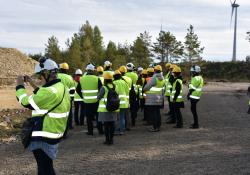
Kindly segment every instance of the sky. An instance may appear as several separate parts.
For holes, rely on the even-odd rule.
[[[194,26],[195,33],[200,37],[201,45],[205,47],[203,55],[203,59],[214,61],[230,61],[232,57],[233,39],[233,24],[230,28],[231,8],[230,0],[138,0],[44,0],[40,1],[32,0],[0,0],[1,4],[0,19],[0,47],[7,47],[16,48],[26,53],[44,53],[46,43],[49,37],[53,35],[57,37],[61,48],[65,50],[65,41],[73,36],[73,33],[77,32],[82,24],[88,20],[92,26],[97,25],[101,30],[104,40],[105,46],[110,40],[116,43],[128,43],[132,44],[138,35],[146,30],[152,37],[153,43],[160,32],[161,26],[164,31],[169,31],[175,35],[178,40],[183,41],[190,23]],[[250,0],[238,0],[236,1],[240,6],[238,10],[237,51],[237,60],[245,60],[245,56],[250,55],[250,43],[246,39],[246,32],[250,30]]]

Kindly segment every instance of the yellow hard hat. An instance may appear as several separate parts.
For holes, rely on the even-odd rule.
[[[64,62],[66,63],[61,63],[60,65],[60,69],[63,69],[68,70],[69,68],[69,67],[68,63]]]
[[[148,73],[146,69],[143,69],[142,72],[142,74],[147,75],[147,73]]]
[[[120,72],[122,73],[126,73],[127,71],[127,70],[126,66],[121,66],[119,69]]]
[[[170,63],[166,63],[165,66],[168,70],[170,68],[172,64]]]
[[[111,72],[107,71],[106,73],[105,71],[103,75],[104,79],[111,79],[112,81],[113,77],[113,74]]]
[[[154,68],[148,68],[147,71],[149,73],[154,73]]]
[[[160,65],[158,65],[154,67],[154,70],[158,71],[162,71],[162,66]]]
[[[121,72],[118,70],[117,69],[114,73],[114,75],[121,75]]]
[[[174,73],[181,73],[181,68],[179,66],[175,66],[172,71]]]
[[[102,66],[98,66],[97,68],[97,72],[103,72],[104,70]]]
[[[175,69],[173,68],[177,66],[175,64],[171,64],[170,69]]]

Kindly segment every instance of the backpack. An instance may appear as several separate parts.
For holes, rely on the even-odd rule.
[[[113,88],[111,88],[107,86],[104,87],[107,87],[108,91],[107,97],[106,106],[107,111],[112,112],[118,110],[120,105],[120,101],[118,93],[115,90],[115,86],[113,83]]]

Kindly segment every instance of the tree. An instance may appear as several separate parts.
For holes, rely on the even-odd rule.
[[[93,30],[89,22],[87,20],[86,22],[80,29],[78,35],[79,35],[81,55],[81,60],[86,63],[92,62],[95,55],[93,45]]]
[[[201,47],[201,43],[202,42],[198,41],[198,35],[194,33],[194,29],[192,25],[190,25],[190,26],[187,30],[188,32],[186,36],[185,35],[184,50],[184,56],[188,62],[189,61],[191,63],[202,59],[201,54],[203,53],[204,49],[204,47]]]
[[[45,56],[49,57],[55,60],[57,63],[61,63],[63,61],[61,55],[60,49],[58,43],[59,43],[57,38],[54,36],[53,36],[48,39],[48,43],[44,45],[46,46],[45,50]]]
[[[117,68],[122,65],[126,65],[126,63],[131,62],[132,62],[131,57],[130,44],[129,46],[126,42],[125,44],[121,45],[123,44],[118,44],[118,47],[117,48],[115,60],[113,62],[114,68]]]
[[[95,53],[93,54],[95,55],[94,58],[95,59],[94,62],[99,65],[101,65],[103,63],[104,55],[103,39],[103,38],[99,29],[98,26],[96,26],[94,27],[93,36],[93,48]]]
[[[183,54],[183,50],[184,48],[181,42],[179,41],[177,41],[176,37],[168,31],[169,32],[161,31],[160,30],[159,36],[156,43],[154,43],[153,50],[158,56],[156,57],[163,62],[172,62],[174,58],[175,59],[179,59]]]
[[[145,33],[140,33],[139,37],[134,41],[133,46],[131,46],[131,52],[132,50],[131,56],[135,65],[137,66],[141,66],[146,67],[150,64],[151,60],[151,55],[150,48],[151,42],[150,37],[147,32],[143,32]]]
[[[114,62],[116,58],[117,53],[117,49],[115,43],[111,41],[109,41],[109,42],[106,49],[105,56],[106,56],[105,61],[107,60],[111,62]]]
[[[67,60],[68,64],[72,65],[70,66],[71,70],[75,70],[79,68],[82,69],[83,67],[84,62],[83,61],[81,58],[81,57],[80,40],[77,34],[73,34],[75,35],[71,38],[71,42],[68,43],[68,56]]]
[[[43,56],[42,53],[37,53],[39,54],[28,54],[29,57],[37,61]]]

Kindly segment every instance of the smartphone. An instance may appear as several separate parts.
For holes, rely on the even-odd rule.
[[[23,76],[24,82],[28,82],[28,77],[27,76]]]

